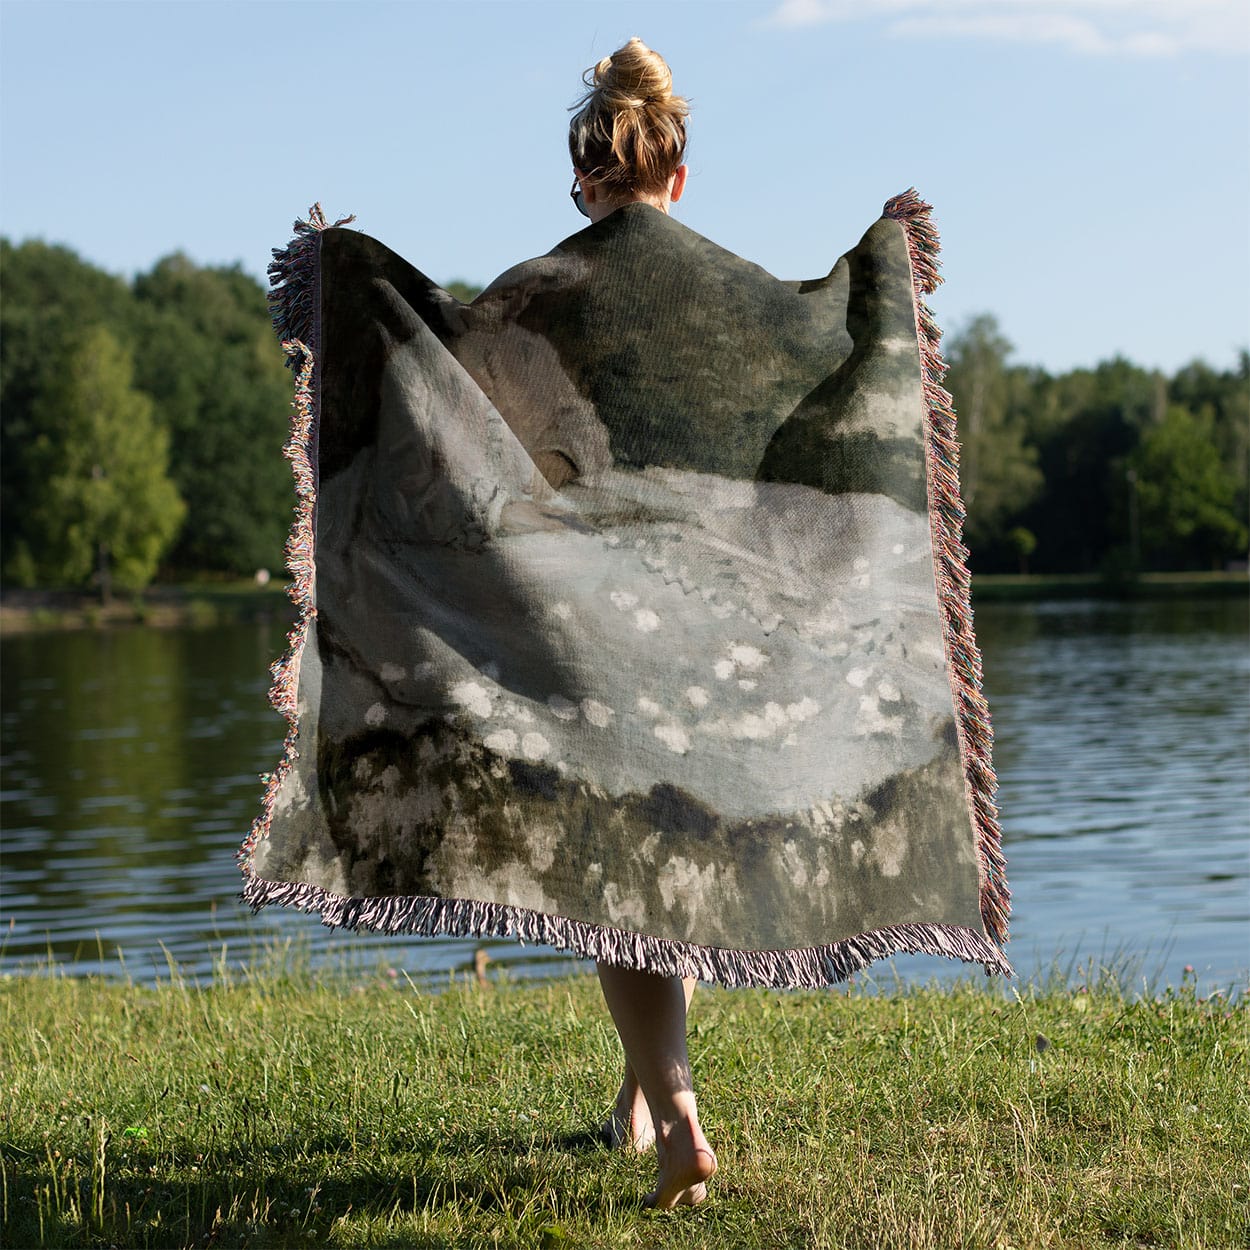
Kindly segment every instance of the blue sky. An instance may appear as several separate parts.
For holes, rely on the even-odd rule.
[[[583,224],[566,195],[571,176],[564,135],[583,69],[636,33],[666,56],[692,106],[689,186],[676,214],[692,228],[785,278],[823,274],[873,221],[887,197],[913,184],[936,207],[947,281],[931,302],[948,331],[980,311],[994,312],[1021,360],[1058,371],[1120,355],[1168,371],[1197,356],[1226,368],[1249,342],[1250,6],[1239,0],[673,0],[663,3],[515,0],[306,1],[0,0],[0,227],[9,238],[61,241],[104,268],[129,275],[177,249],[204,263],[240,263],[258,276],[297,215],[318,199],[438,278],[484,282],[517,261],[543,252]]]

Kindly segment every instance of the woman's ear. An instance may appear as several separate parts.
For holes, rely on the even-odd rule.
[[[588,205],[596,202],[595,185],[593,180],[588,179],[582,171],[574,167],[573,171],[581,186],[582,196],[584,203]]]
[[[674,173],[670,186],[669,199],[673,202],[680,200],[686,181],[688,166],[682,163]]]

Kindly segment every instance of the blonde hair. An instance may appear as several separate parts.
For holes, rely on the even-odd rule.
[[[670,177],[682,163],[686,144],[687,100],[672,93],[672,75],[663,57],[636,37],[584,73],[583,80],[588,90],[572,108],[578,109],[569,126],[569,148],[574,166],[612,194],[653,194],[665,191]]]

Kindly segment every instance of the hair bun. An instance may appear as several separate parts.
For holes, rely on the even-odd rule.
[[[686,141],[685,120],[689,112],[686,100],[673,94],[671,72],[663,57],[634,36],[621,48],[601,60],[582,75],[587,91],[574,107],[577,111],[570,125],[569,146],[574,165],[615,193],[663,191],[683,158]]]
[[[613,108],[641,108],[648,104],[666,104],[672,99],[672,74],[662,56],[649,48],[636,36],[620,49],[597,63],[593,70],[593,78],[587,85],[608,95]]]

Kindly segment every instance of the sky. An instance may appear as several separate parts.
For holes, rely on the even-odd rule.
[[[1250,5],[1243,0],[584,0],[246,0],[0,0],[0,231],[14,242],[33,237],[67,245],[100,267],[129,277],[177,250],[204,264],[239,264],[257,277],[312,202],[378,238],[435,279],[484,283],[516,262],[543,253],[584,224],[568,198],[567,120],[586,68],[636,34],[666,57],[691,106],[688,190],[673,214],[693,229],[786,279],[824,275],[876,219],[886,199],[912,185],[936,208],[946,283],[929,301],[947,332],[988,311],[1015,348],[1014,360],[1059,372],[1119,356],[1169,372],[1196,358],[1230,369],[1250,340]]]

